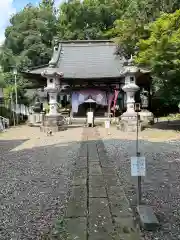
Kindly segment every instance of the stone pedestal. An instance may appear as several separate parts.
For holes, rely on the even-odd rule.
[[[154,123],[154,117],[153,113],[145,109],[143,110],[141,110],[140,114],[139,112],[140,118],[140,119],[143,123],[144,126],[146,126],[150,125]]]
[[[47,114],[46,116],[45,114],[44,121],[41,127],[41,131],[46,132],[50,131],[51,130],[53,132],[57,132],[61,130],[64,130],[64,118],[63,116],[59,114],[60,115],[56,114],[56,115]]]
[[[39,126],[42,122],[42,115],[39,113],[33,113],[29,115],[28,118],[28,125],[31,126]]]
[[[137,130],[137,123],[138,125],[139,131],[143,130],[142,129],[142,126],[140,121],[140,117],[139,116],[138,117],[136,112],[133,113],[135,114],[131,114],[125,113],[121,116],[121,119],[119,125],[116,127],[120,130],[126,132],[136,132]],[[138,124],[137,121],[137,116],[138,118]]]
[[[140,94],[141,102],[141,107],[142,109],[140,113],[139,112],[140,118],[140,119],[142,122],[144,127],[146,127],[154,123],[154,117],[153,113],[148,110],[147,109],[149,105],[149,92],[143,88]]]

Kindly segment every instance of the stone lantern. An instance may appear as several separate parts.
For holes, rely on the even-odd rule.
[[[44,77],[46,77],[47,81],[47,87],[44,88],[44,89],[49,95],[49,112],[50,113],[46,114],[52,116],[57,115],[57,97],[59,90],[60,92],[61,86],[61,78],[63,77],[63,73],[59,73],[54,71],[54,69],[50,69],[50,68],[46,70],[42,73],[43,78]]]
[[[143,123],[143,124],[145,127],[149,125],[149,124],[153,124],[154,122],[154,117],[153,113],[148,110],[149,102],[149,92],[147,90],[143,89],[142,90],[140,94],[141,102],[141,107],[142,109],[140,113],[139,112],[140,118],[140,119]]]
[[[135,93],[139,90],[139,86],[136,85],[136,79],[135,74],[140,70],[135,66],[133,64],[132,57],[131,59],[127,61],[127,63],[124,67],[125,70],[124,70],[123,74],[125,78],[125,84],[122,88],[122,89],[126,94],[126,98],[127,108],[126,112],[123,113],[121,117],[120,129],[123,131],[127,131],[132,132],[136,131],[137,121],[137,114],[134,109],[135,99]]]
[[[57,97],[60,90],[61,92],[61,84],[62,84],[61,80],[63,77],[63,73],[56,72],[55,69],[51,68],[48,68],[48,69],[43,72],[42,71],[42,76],[46,78],[47,80],[47,87],[44,88],[44,90],[48,93],[49,97],[49,112],[46,114],[45,126],[52,130],[54,132],[58,131],[59,129],[63,124],[63,117],[57,110]]]

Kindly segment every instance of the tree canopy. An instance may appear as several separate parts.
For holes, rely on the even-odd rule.
[[[29,4],[23,9],[19,12],[12,16],[9,21],[10,25],[6,28],[5,33],[5,41],[1,49],[1,64],[4,74],[2,72],[1,77],[7,86],[8,92],[14,88],[10,87],[14,84],[14,77],[11,70],[15,67],[18,69],[17,84],[18,82],[18,90],[19,102],[23,102],[23,95],[24,91],[23,88],[26,84],[26,80],[22,77],[20,73],[22,69],[26,69],[30,67],[36,66],[48,63],[51,56],[52,50],[52,43],[53,37],[57,34],[56,19],[56,14],[53,0],[42,0],[39,6],[33,6]]]
[[[38,7],[33,6],[29,4],[22,10],[10,18],[10,26],[7,27],[5,33],[5,42],[3,47],[4,49],[1,58],[1,64],[5,71],[10,71],[15,64],[19,69],[26,68],[30,66],[35,66],[47,63],[50,57],[52,49],[51,46],[52,40],[56,33],[56,18],[54,10],[53,1],[51,0],[47,1],[43,0]]]
[[[149,36],[146,40],[142,39],[138,42],[139,52],[136,57],[136,63],[140,65],[146,66],[150,68],[154,77],[156,92],[163,93],[164,98],[170,102],[175,101],[179,102],[180,98],[180,62],[179,55],[180,57],[180,10],[178,10],[174,13],[170,14],[164,13],[155,21],[149,24]]]
[[[57,19],[58,25],[58,35],[60,39],[70,40],[73,39],[104,39],[106,31],[112,27],[115,20],[116,19],[121,16],[122,7],[121,4],[122,1],[118,0],[86,0],[82,1],[78,0],[74,0],[63,3],[59,8],[59,12],[60,12],[58,20]]]

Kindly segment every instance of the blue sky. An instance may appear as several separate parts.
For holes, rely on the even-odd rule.
[[[23,7],[29,3],[35,4],[39,1],[35,0],[14,0],[12,4],[13,8],[14,8],[18,11],[23,8]]]
[[[4,31],[6,27],[8,24],[8,20],[12,14],[18,12],[20,10],[29,3],[35,4],[34,5],[39,3],[41,1],[39,0],[0,0],[0,43],[2,43],[4,39]],[[63,1],[61,0],[56,0],[56,4],[58,4]]]

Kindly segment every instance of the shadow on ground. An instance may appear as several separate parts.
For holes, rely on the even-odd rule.
[[[75,160],[78,156],[78,150],[81,143],[73,142],[66,144],[60,143],[49,146],[38,147],[16,151],[10,151],[26,140],[14,140],[6,141],[0,140],[1,148],[0,177],[0,199],[1,203],[0,210],[1,211],[0,218],[1,225],[0,232],[0,240],[8,240],[14,237],[21,239],[38,239],[42,233],[48,231],[59,216],[62,216],[65,208],[67,199],[71,188],[71,177]],[[151,240],[158,238],[165,240],[177,240],[180,229],[179,220],[180,222],[180,193],[179,189],[180,169],[180,160],[179,145],[177,142],[171,143],[157,143],[145,141],[140,141],[140,152],[146,156],[147,166],[147,175],[143,182],[143,197],[146,202],[152,206],[160,218],[162,226],[160,230],[154,233],[144,233]],[[111,139],[112,140],[104,140],[105,148],[110,161],[114,161],[117,168],[120,181],[124,188],[127,196],[130,201],[135,197],[135,191],[136,179],[131,177],[130,172],[130,157],[135,155],[135,141]]]
[[[28,140],[30,139],[19,139],[17,140],[0,140],[0,154],[4,154],[4,153],[9,151],[13,149],[22,144]]]
[[[153,128],[164,130],[171,130],[180,131],[180,120],[173,120],[169,121],[164,121],[158,122],[151,126],[151,128],[155,129]]]
[[[66,199],[69,193],[73,163],[77,155],[80,143],[76,142],[70,143],[68,144],[60,143],[49,146],[36,147],[29,149],[18,150],[10,151],[15,148],[26,140],[10,140],[6,141],[0,140],[1,147],[0,176],[0,220],[1,224],[0,229],[0,240],[19,239],[39,239],[42,232],[47,232],[56,219],[63,214],[64,207],[66,203]]]

